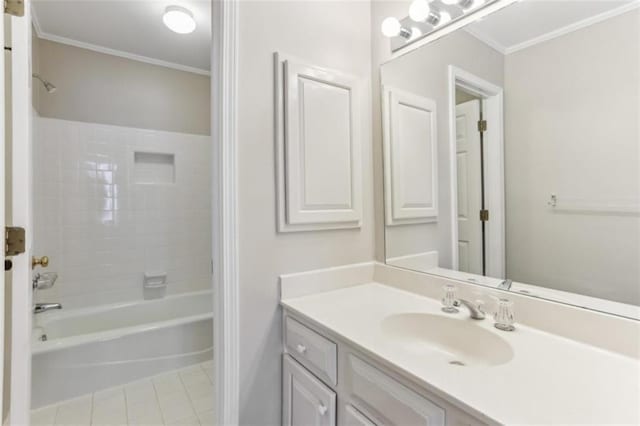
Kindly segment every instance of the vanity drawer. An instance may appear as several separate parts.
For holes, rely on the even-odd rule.
[[[287,316],[285,319],[285,344],[287,352],[306,367],[331,386],[337,385],[337,345],[331,341],[297,321]]]
[[[431,401],[425,398],[383,373],[377,368],[372,366],[353,355],[349,353],[345,382],[352,404],[378,424],[404,426],[415,426],[419,425],[440,426],[445,424],[445,410]]]

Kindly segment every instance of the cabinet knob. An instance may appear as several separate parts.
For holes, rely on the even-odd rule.
[[[299,354],[303,354],[306,353],[307,349],[304,345],[300,344],[299,343],[296,347],[296,349]]]
[[[324,416],[328,409],[325,405],[321,403],[318,407],[318,411],[321,416]]]

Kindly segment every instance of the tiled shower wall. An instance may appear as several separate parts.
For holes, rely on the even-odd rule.
[[[34,123],[34,256],[50,256],[50,266],[45,270],[58,272],[59,276],[54,288],[36,292],[36,301],[60,302],[67,308],[72,308],[143,299],[143,273],[166,273],[168,280],[167,294],[209,289],[211,272],[211,229],[210,138],[205,136],[93,124],[37,117]],[[154,181],[153,165],[135,173],[135,152],[172,154],[174,161],[173,183],[166,183],[167,173],[158,173],[160,183],[135,183],[135,177],[143,174],[145,182]]]

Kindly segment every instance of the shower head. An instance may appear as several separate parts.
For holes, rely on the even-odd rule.
[[[54,93],[57,89],[55,85],[54,85],[50,82],[42,78],[39,74],[33,72],[32,77],[35,78],[40,81],[43,85],[47,93]]]

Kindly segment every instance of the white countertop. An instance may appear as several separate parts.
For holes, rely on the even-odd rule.
[[[517,331],[503,332],[493,328],[493,319],[489,316],[483,321],[473,321],[479,326],[505,339],[512,347],[515,355],[508,363],[495,366],[457,366],[416,354],[391,341],[384,335],[381,325],[383,319],[391,315],[405,313],[426,313],[468,319],[468,311],[463,308],[459,314],[442,314],[439,301],[378,283],[370,283],[309,295],[281,300],[284,307],[327,329],[346,342],[378,358],[424,387],[453,402],[473,415],[506,424],[640,424],[640,361],[635,359],[517,324]]]

